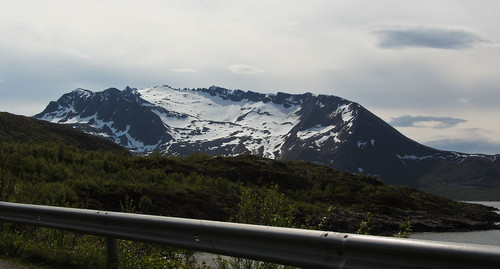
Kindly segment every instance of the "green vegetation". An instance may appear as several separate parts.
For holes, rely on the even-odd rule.
[[[279,192],[279,185],[274,185],[269,188],[264,188],[261,195],[249,188],[241,185],[240,194],[240,201],[238,204],[238,210],[236,216],[237,221],[243,223],[280,227],[294,227],[295,223],[296,208],[295,204],[288,199],[284,194]]]
[[[212,157],[198,153],[187,157],[166,157],[156,153],[149,156],[135,156],[105,140],[94,138],[88,141],[88,136],[69,128],[20,117],[18,121],[10,114],[0,113],[0,200],[13,202],[161,215],[301,228],[312,228],[334,231],[393,235],[402,230],[402,235],[409,231],[456,230],[491,228],[498,219],[488,208],[453,201],[404,187],[387,186],[374,177],[337,171],[326,167],[298,161],[285,162],[244,155],[233,157]],[[0,225],[0,253],[56,268],[104,268],[104,239],[96,237],[16,224],[4,223]],[[206,268],[204,264],[196,264],[191,252],[162,246],[120,240],[120,268]],[[273,264],[237,261],[232,266],[247,264],[264,268],[277,268]],[[220,261],[221,267],[230,266],[229,262]],[[409,215],[413,221],[410,230]]]
[[[164,157],[156,153],[148,157],[134,156],[124,153],[85,150],[69,145],[48,143],[42,144],[24,144],[0,143],[0,198],[5,201],[152,214],[250,223],[291,227],[320,227],[325,230],[355,232],[359,229],[362,233],[395,234],[406,217],[426,215],[436,219],[462,212],[470,214],[475,210],[465,211],[466,205],[410,189],[387,186],[375,178],[341,172],[324,167],[302,162],[282,162],[245,155],[234,157],[213,157],[197,154],[185,158],[177,157]],[[44,229],[4,223],[1,250],[34,260],[44,257],[60,257],[55,261],[44,261],[53,264],[63,264],[73,261],[94,268],[96,263],[102,263],[102,239],[53,231],[49,232]],[[157,247],[147,247],[143,244],[128,242],[122,244],[122,260],[131,262],[122,268],[137,268],[138,257],[153,257],[144,261],[152,262],[164,257],[186,257],[175,262],[189,261],[190,254],[177,252],[167,248],[158,252]],[[51,251],[60,255],[43,255],[48,243]],[[359,228],[361,221],[366,221],[365,228]],[[171,258],[165,258],[164,263],[172,262]],[[131,247],[139,252],[130,252]],[[371,212],[366,220],[366,212]],[[180,266],[177,262],[172,268]]]
[[[362,221],[359,228],[357,232],[358,234],[362,234],[366,235],[370,234],[372,228],[370,227],[372,222],[373,215],[369,212],[368,212],[366,216],[366,219]]]
[[[412,231],[411,226],[410,218],[408,216],[405,221],[400,224],[400,229],[396,237],[403,238],[409,238]]]

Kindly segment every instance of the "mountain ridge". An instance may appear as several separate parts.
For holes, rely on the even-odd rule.
[[[434,174],[437,167],[459,165],[469,158],[483,158],[488,160],[493,176],[500,172],[499,155],[476,155],[434,149],[420,144],[403,135],[381,119],[357,103],[333,95],[295,94],[282,93],[267,94],[238,90],[230,90],[214,86],[200,89],[174,89],[165,85],[139,89],[127,87],[122,91],[112,88],[99,92],[78,89],[64,95],[56,102],[50,102],[46,109],[33,117],[51,122],[69,124],[86,132],[106,137],[132,151],[142,154],[157,151],[167,155],[188,155],[195,152],[200,152],[215,156],[220,155],[232,156],[245,153],[249,153],[268,158],[287,160],[303,160],[354,173],[364,173],[381,177],[386,183],[420,188],[420,181],[423,177]],[[443,182],[434,182],[426,180],[427,186]]]

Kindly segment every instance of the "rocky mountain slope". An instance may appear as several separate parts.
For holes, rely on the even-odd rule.
[[[249,153],[268,158],[287,160],[297,159],[321,164],[340,170],[375,175],[390,184],[424,188],[431,191],[438,188],[468,190],[495,189],[500,186],[500,155],[473,155],[437,150],[420,144],[404,136],[382,120],[358,104],[335,96],[304,94],[263,94],[249,91],[229,90],[213,86],[207,89],[174,89],[166,86],[141,89],[127,88],[121,91],[113,88],[100,92],[78,89],[64,95],[59,100],[51,102],[44,111],[33,117],[51,122],[71,125],[88,133],[106,137],[136,153],[146,153],[157,151],[167,155],[187,155],[194,152],[228,156]],[[485,171],[482,179],[450,173],[455,167]],[[484,181],[489,187],[483,186]]]

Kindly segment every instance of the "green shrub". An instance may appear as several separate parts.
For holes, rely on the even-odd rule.
[[[296,207],[284,194],[279,192],[279,185],[273,185],[269,188],[263,188],[260,194],[249,188],[242,186],[240,187],[241,197],[240,203],[238,203],[238,208],[237,219],[239,222],[279,227],[294,227],[294,222],[296,211]]]

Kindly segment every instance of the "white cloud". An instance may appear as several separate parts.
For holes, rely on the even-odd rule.
[[[459,98],[457,101],[458,104],[467,105],[471,104],[470,103],[470,100],[467,98]]]
[[[457,118],[449,117],[424,116],[415,116],[405,115],[393,119],[388,123],[396,127],[420,127],[418,128],[426,127],[442,129],[449,128],[461,123],[467,122],[467,120]]]
[[[195,73],[199,72],[195,69],[189,68],[178,68],[176,69],[172,69],[170,70],[178,73]]]
[[[249,75],[253,75],[264,72],[263,71],[263,70],[257,67],[253,66],[246,65],[242,64],[235,64],[227,67],[228,70],[233,73],[238,74]]]
[[[81,59],[88,59],[90,56],[86,54],[79,50],[75,49],[67,49],[63,50],[63,53],[69,56]]]

